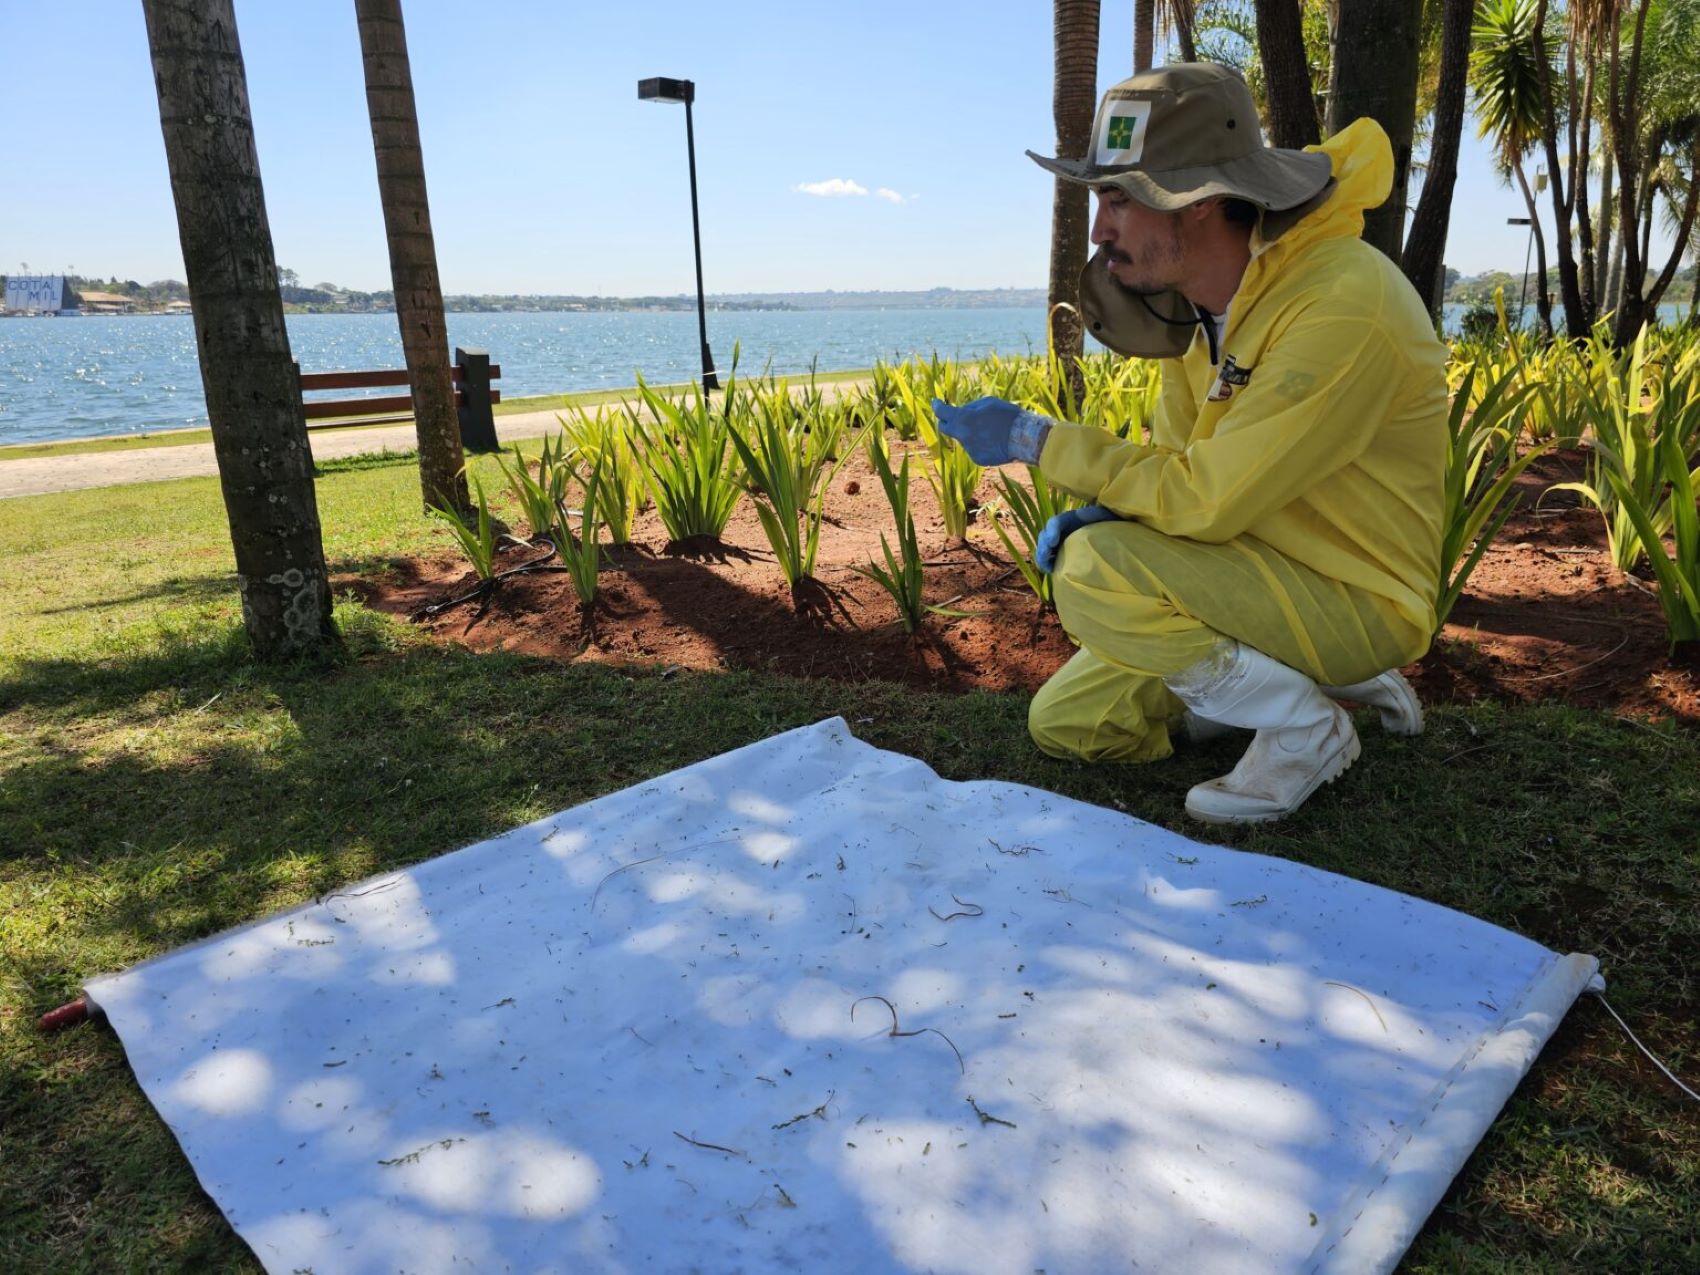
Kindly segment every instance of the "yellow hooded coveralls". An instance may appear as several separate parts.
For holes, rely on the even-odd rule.
[[[1360,239],[1363,210],[1383,202],[1391,186],[1392,150],[1380,126],[1361,119],[1323,143],[1338,185],[1322,205],[1270,242],[1254,230],[1251,259],[1230,307],[1219,351],[1244,383],[1226,384],[1201,332],[1181,359],[1167,361],[1150,446],[1118,438],[1102,428],[1062,423],[1050,429],[1039,466],[1047,481],[1097,502],[1127,520],[1084,526],[1064,542],[1052,580],[1060,620],[1082,649],[1039,690],[1028,723],[1039,748],[1055,756],[1144,762],[1170,756],[1169,726],[1183,710],[1161,681],[1211,654],[1222,635],[1236,639],[1326,684],[1347,684],[1421,657],[1434,628],[1444,501],[1446,354],[1417,295],[1391,260]]]

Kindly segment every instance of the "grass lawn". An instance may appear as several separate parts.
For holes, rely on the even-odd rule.
[[[919,694],[881,683],[830,684],[759,675],[624,671],[430,647],[405,625],[341,604],[347,655],[329,667],[262,668],[246,659],[218,484],[212,478],[0,501],[6,606],[0,616],[0,1271],[259,1270],[197,1185],[189,1166],[141,1093],[110,1030],[92,1025],[43,1039],[33,1018],[78,994],[82,980],[303,901],[351,880],[432,856],[611,790],[828,715],[845,714],[868,742],[919,756],[948,778],[998,778],[1035,784],[1200,835],[1181,813],[1186,787],[1231,765],[1234,743],[1191,750],[1150,769],[1095,768],[1044,759],[1027,743],[1021,698]],[[1365,721],[1363,760],[1292,820],[1271,829],[1209,832],[1208,839],[1309,863],[1468,911],[1556,948],[1600,955],[1617,1009],[1691,1085],[1700,1074],[1700,735],[1567,709],[1436,708],[1424,737],[1393,739]],[[1406,1258],[1407,1271],[1700,1271],[1700,1113],[1634,1051],[1593,998],[1581,1000]],[[418,516],[417,472],[407,459],[327,463],[317,489],[332,568],[366,569],[401,555],[450,549],[446,532]]]

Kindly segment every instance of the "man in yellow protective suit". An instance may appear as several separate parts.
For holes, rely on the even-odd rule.
[[[1036,463],[1047,480],[1092,502],[1046,526],[1034,558],[1052,577],[1060,621],[1082,649],[1037,693],[1029,714],[1031,734],[1047,754],[1137,762],[1170,756],[1173,728],[1197,738],[1238,727],[1257,732],[1233,772],[1192,788],[1186,810],[1206,822],[1261,822],[1288,814],[1357,759],[1360,744],[1341,699],[1374,705],[1390,731],[1420,733],[1421,707],[1397,668],[1425,653],[1435,624],[1446,440],[1445,352],[1418,297],[1392,261],[1360,239],[1363,211],[1386,200],[1393,170],[1390,142],[1374,121],[1360,120],[1305,152],[1264,147],[1252,98],[1237,74],[1216,65],[1180,64],[1141,74],[1108,90],[1096,115],[1090,153],[1084,160],[1031,157],[1056,175],[1091,186],[1098,200],[1091,239],[1098,246],[1080,281],[1088,328],[1102,344],[1125,355],[1166,360],[1151,443],[1120,439],[1100,427],[1053,421],[996,398],[935,407],[940,426],[982,464]]]

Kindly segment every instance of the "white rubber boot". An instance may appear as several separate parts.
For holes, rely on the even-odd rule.
[[[1403,736],[1420,736],[1424,728],[1423,710],[1414,690],[1398,669],[1389,669],[1366,681],[1340,686],[1318,686],[1330,699],[1363,704],[1377,709],[1381,725],[1388,733]],[[1191,743],[1200,744],[1231,734],[1237,728],[1223,723],[1209,721],[1188,710],[1182,720],[1182,732]]]
[[[1208,823],[1255,823],[1276,820],[1296,810],[1318,787],[1339,777],[1357,758],[1361,749],[1350,717],[1308,677],[1252,648],[1226,639],[1215,653],[1165,682],[1173,693],[1197,716],[1210,722],[1253,729],[1256,733],[1244,756],[1229,774],[1192,787],[1185,806],[1191,816]]]
[[[1389,669],[1365,681],[1343,686],[1321,686],[1323,693],[1335,700],[1347,700],[1377,708],[1382,727],[1389,733],[1402,736],[1418,736],[1424,729],[1423,710],[1414,690],[1398,669]]]

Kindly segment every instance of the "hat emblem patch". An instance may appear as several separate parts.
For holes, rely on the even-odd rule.
[[[1101,166],[1137,164],[1141,159],[1149,110],[1145,102],[1134,103],[1113,103],[1106,107],[1100,136],[1096,163]]]

